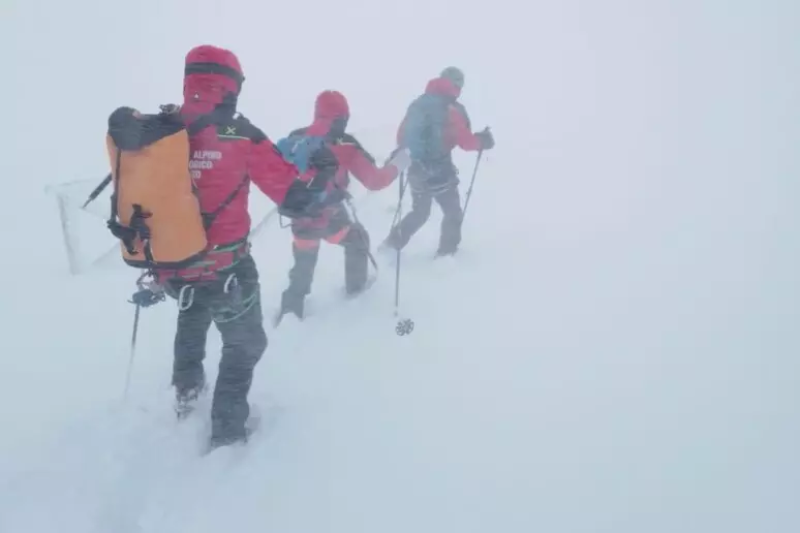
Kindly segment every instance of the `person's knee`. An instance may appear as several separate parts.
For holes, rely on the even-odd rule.
[[[208,323],[184,322],[179,322],[174,339],[174,347],[176,355],[187,357],[200,357],[204,354],[207,337],[207,331],[210,324],[210,319]]]
[[[369,250],[370,246],[370,236],[368,232],[364,226],[359,223],[355,223],[352,230],[357,232],[361,245],[364,249]]]
[[[456,226],[460,226],[463,216],[461,210],[456,209],[443,212],[443,221],[448,224]]]
[[[370,237],[364,226],[359,223],[355,223],[351,225],[347,234],[340,242],[344,247],[347,252],[364,253],[364,254],[370,249]]]
[[[460,202],[457,198],[449,198],[439,202],[441,208],[444,215],[449,216],[453,218],[458,218],[461,214],[462,210]]]
[[[260,298],[256,297],[256,301],[251,309],[242,317],[246,322],[248,327],[246,347],[249,357],[253,359],[255,364],[262,357],[268,346],[268,338],[263,323],[263,314],[261,310]]]
[[[320,239],[299,239],[295,238],[292,244],[293,255],[297,263],[298,262],[303,262],[307,263],[316,261],[316,258],[319,252],[320,243]]]
[[[222,367],[226,367],[235,374],[248,373],[256,366],[266,352],[268,345],[268,341],[266,333],[262,325],[252,325],[248,329],[240,338],[231,340],[223,346],[223,355],[226,355],[220,363]]]
[[[258,361],[265,351],[268,345],[268,341],[263,322],[263,314],[261,308],[260,295],[256,286],[252,292],[246,293],[242,306],[237,308],[234,312],[236,314],[224,313],[216,317],[218,327],[222,335],[223,345],[223,351],[239,354],[232,359],[242,359],[248,362],[252,360],[252,364]]]
[[[251,340],[248,349],[250,359],[255,363],[261,359],[268,347],[268,338],[264,328],[260,323],[258,326],[254,326],[251,335]]]
[[[431,214],[431,202],[421,202],[413,205],[412,210],[409,216],[417,220],[422,223],[427,221]]]
[[[289,272],[290,283],[302,285],[310,284],[316,267],[318,256],[318,247],[307,249],[294,249],[294,264]]]
[[[424,194],[415,196],[412,202],[412,211],[423,213],[429,213],[431,210],[433,199],[430,194]]]

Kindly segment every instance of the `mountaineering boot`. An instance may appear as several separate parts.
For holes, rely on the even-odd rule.
[[[304,317],[304,302],[306,295],[310,294],[316,265],[318,260],[319,248],[318,244],[309,248],[298,246],[298,242],[293,242],[293,247],[294,264],[289,273],[290,282],[288,287],[282,294],[281,306],[280,310],[273,320],[274,325],[278,325],[285,314],[292,313],[301,321]]]
[[[235,445],[246,445],[249,441],[250,436],[254,432],[253,428],[248,427],[243,434],[235,435],[215,435],[211,436],[208,442],[208,453],[218,448]]]
[[[174,407],[176,415],[179,420],[185,419],[187,417],[194,411],[197,401],[201,395],[205,393],[207,389],[207,385],[204,381],[200,386],[191,388],[186,390],[180,390],[176,389],[176,399]]]
[[[345,287],[343,293],[344,299],[351,300],[357,298],[362,295],[366,292],[374,285],[378,278],[377,274],[368,275],[366,282],[361,286],[357,288],[349,288]]]
[[[379,255],[383,256],[387,256],[391,254],[396,253],[398,248],[394,240],[391,235],[380,243],[376,249]]]
[[[282,294],[282,297],[280,315],[282,317],[287,314],[290,313],[294,314],[299,320],[303,320],[304,316],[304,303],[305,297],[287,288]]]
[[[209,440],[209,452],[217,448],[237,444],[247,444],[250,433],[250,431],[246,431],[244,434],[238,435],[234,435],[212,436]]]
[[[438,258],[446,256],[452,256],[456,254],[459,248],[460,239],[460,235],[456,238],[451,238],[452,234],[443,230],[441,239],[434,258]]]
[[[435,255],[434,259],[447,256],[451,256],[455,255],[458,250],[458,246],[440,246]]]
[[[208,447],[208,451],[210,452],[220,447],[233,445],[239,443],[246,444],[246,439],[221,439],[212,437],[209,442]]]
[[[257,430],[260,423],[260,416],[252,415],[247,418],[243,431],[231,433],[230,431],[224,432],[218,431],[213,433],[208,442],[208,452],[209,452],[221,447],[235,445],[246,445],[253,433]]]

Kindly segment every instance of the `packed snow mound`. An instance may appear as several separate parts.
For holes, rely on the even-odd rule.
[[[413,318],[418,327],[406,338],[395,335],[393,256],[380,256],[380,280],[359,299],[344,300],[341,250],[324,247],[306,322],[287,317],[277,330],[269,330],[270,346],[258,368],[251,398],[262,424],[246,448],[221,449],[201,457],[207,426],[207,403],[182,425],[175,422],[168,385],[176,308],[169,302],[144,311],[129,401],[121,399],[133,307],[124,301],[136,275],[123,269],[48,287],[57,297],[26,316],[55,324],[54,334],[34,342],[28,352],[62,361],[37,375],[44,387],[17,391],[26,415],[4,444],[0,529],[11,532],[194,532],[277,530],[285,532],[528,531],[545,526],[551,531],[686,530],[685,517],[695,517],[688,531],[702,531],[733,515],[743,530],[780,530],[791,518],[792,481],[797,479],[791,418],[796,415],[796,391],[783,354],[756,349],[762,338],[723,284],[685,287],[688,271],[660,268],[659,246],[625,250],[613,246],[560,248],[542,243],[519,247],[520,232],[497,231],[513,220],[515,209],[497,211],[491,228],[482,215],[502,197],[484,186],[467,214],[463,254],[433,261],[438,229],[436,215],[403,255],[400,316]],[[275,309],[290,263],[288,235],[275,224],[253,243],[264,283],[265,315]],[[365,196],[358,213],[378,239],[391,222],[393,193]],[[693,317],[719,305],[727,297],[726,313],[699,324]],[[207,365],[212,380],[220,343],[212,333]],[[21,379],[41,366],[37,360],[23,359],[16,371]],[[789,335],[790,328],[775,321],[773,335]],[[497,177],[490,167],[479,186]],[[759,305],[756,293],[739,305]],[[94,305],[74,306],[80,295]]]

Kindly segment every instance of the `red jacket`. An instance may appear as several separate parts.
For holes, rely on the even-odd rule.
[[[207,239],[211,249],[208,255],[196,265],[177,271],[161,271],[158,279],[164,281],[176,277],[189,280],[214,279],[218,269],[229,265],[249,249],[246,240],[251,228],[248,203],[251,182],[276,203],[282,202],[291,183],[298,173],[297,169],[283,158],[277,149],[262,131],[236,112],[236,104],[244,78],[238,59],[231,51],[203,44],[191,50],[186,57],[184,81],[184,101],[180,112],[190,132],[190,169],[202,213],[215,216],[206,229]],[[193,132],[196,121],[209,119],[205,126]],[[231,248],[223,245],[234,244]]]
[[[348,188],[351,174],[368,189],[372,191],[382,190],[391,184],[398,175],[398,169],[392,165],[386,165],[382,167],[377,166],[375,160],[360,144],[352,135],[346,133],[330,141],[331,149],[338,163],[338,169],[333,180],[328,186],[329,192],[337,188],[344,190]],[[292,132],[292,134],[308,134],[311,128],[302,128]]]
[[[234,74],[242,72],[234,54],[214,47],[197,47],[186,57],[187,70],[184,82],[184,103],[180,111],[188,127],[199,117],[217,110],[222,118],[215,123],[204,128],[190,139],[190,168],[203,213],[215,213],[231,195],[233,199],[220,211],[207,231],[208,242],[213,245],[227,244],[245,239],[250,231],[251,221],[248,211],[248,200],[251,181],[276,204],[282,202],[288,188],[298,172],[294,166],[285,160],[264,133],[242,116],[234,113],[240,86]],[[202,72],[211,64],[232,70],[234,75],[212,71]],[[201,65],[191,70],[191,65]]]
[[[250,233],[251,221],[248,210],[248,201],[251,181],[276,204],[281,203],[291,182],[297,175],[297,169],[285,160],[262,131],[239,115],[217,125],[208,126],[190,139],[191,155],[189,165],[199,198],[201,210],[205,214],[215,213],[231,195],[233,199],[219,212],[207,230],[207,237],[210,244],[225,244],[244,239]]]
[[[378,168],[374,159],[351,134],[344,133],[349,119],[349,106],[345,97],[337,91],[324,91],[318,95],[315,105],[314,121],[310,126],[293,131],[290,135],[296,134],[319,135],[326,136],[336,161],[337,168],[333,179],[328,183],[327,192],[337,189],[347,190],[351,174],[369,190],[377,191],[388,187],[397,177],[399,173],[395,166],[388,164]],[[331,229],[332,220],[336,218],[342,208],[341,202],[323,209],[321,216],[296,220],[293,224],[294,231],[298,232]],[[303,179],[311,179],[315,171],[311,170]]]
[[[315,105],[314,122],[308,127],[296,130],[291,134],[326,135],[337,160],[338,168],[334,180],[329,186],[329,191],[335,188],[348,189],[350,173],[368,189],[374,191],[380,190],[390,185],[398,177],[398,169],[392,165],[378,167],[375,160],[353,136],[344,132],[349,115],[349,106],[344,96],[337,91],[324,91],[318,95]]]
[[[460,94],[460,89],[447,78],[436,78],[428,82],[425,93],[430,94],[448,95],[454,99],[449,109],[448,121],[446,127],[444,137],[445,148],[449,153],[457,146],[466,151],[479,151],[482,145],[480,138],[472,132],[469,119],[465,110],[461,104],[456,101]],[[405,119],[399,127],[397,134],[397,141],[398,145],[402,144],[403,132],[405,124]]]

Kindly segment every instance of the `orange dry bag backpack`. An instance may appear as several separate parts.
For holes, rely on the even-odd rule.
[[[110,178],[114,185],[111,200],[111,215],[107,223],[110,230],[121,242],[123,261],[130,266],[152,270],[185,268],[203,257],[209,248],[199,201],[195,193],[189,167],[190,151],[189,134],[180,115],[172,110],[165,110],[158,114],[144,115],[131,108],[121,106],[110,115],[106,144],[111,167]]]

